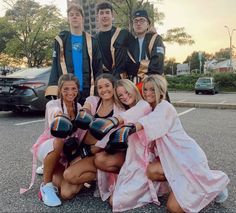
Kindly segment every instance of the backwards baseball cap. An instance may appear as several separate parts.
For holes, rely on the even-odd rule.
[[[147,11],[142,9],[143,10],[138,10],[134,12],[133,16],[133,20],[134,19],[138,17],[143,17],[147,19],[150,25],[151,22],[150,19],[149,19]]]

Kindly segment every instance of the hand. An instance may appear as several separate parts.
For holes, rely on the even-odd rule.
[[[50,128],[51,133],[54,137],[61,138],[65,138],[71,134],[72,132],[73,126],[70,120],[67,116],[63,115],[57,115],[54,119],[51,125],[51,130]]]
[[[76,127],[81,129],[85,130],[89,128],[89,124],[93,121],[93,116],[86,111],[85,109],[81,109],[77,115],[74,122],[75,122]]]
[[[70,162],[76,158],[76,157],[80,156],[82,158],[89,157],[87,156],[92,156],[91,148],[90,145],[88,145],[82,142],[79,145],[79,141],[78,138],[74,137],[70,137],[64,141],[63,152],[69,162]]]
[[[87,144],[86,144],[83,142],[81,142],[78,148],[81,158],[86,158],[84,157],[92,156],[93,155],[91,150],[91,146]]]
[[[115,131],[110,135],[109,140],[105,148],[105,151],[108,153],[113,154],[117,152],[124,151],[128,148],[128,136],[136,132],[136,128],[134,124],[129,124],[125,125]]]
[[[110,117],[106,119],[102,118],[98,118],[94,120],[94,121],[90,123],[90,131],[91,135],[97,139],[97,140],[101,140],[111,129],[116,128],[119,124],[119,120],[115,117]]]
[[[80,153],[78,151],[78,146],[79,142],[77,138],[75,137],[71,137],[67,138],[64,142],[63,148],[63,152],[68,161],[70,162],[76,158],[76,157],[80,156]]]

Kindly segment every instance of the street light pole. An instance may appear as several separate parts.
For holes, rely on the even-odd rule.
[[[227,30],[229,35],[230,41],[230,70],[232,70],[232,40],[233,32],[236,31],[236,29],[232,29],[230,33],[230,30],[228,26],[224,26]]]

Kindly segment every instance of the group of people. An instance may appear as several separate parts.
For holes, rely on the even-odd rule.
[[[102,201],[108,200],[114,211],[124,211],[142,206],[151,203],[160,204],[158,197],[168,194],[167,209],[171,212],[198,212],[214,200],[219,203],[224,202],[228,196],[227,186],[229,179],[227,175],[220,171],[210,169],[204,152],[194,140],[184,131],[175,109],[167,100],[167,82],[162,75],[163,71],[164,47],[160,36],[155,33],[148,33],[150,21],[146,10],[139,10],[134,13],[133,25],[137,38],[133,37],[129,32],[112,26],[113,10],[110,3],[102,2],[97,5],[97,15],[99,26],[99,31],[95,39],[85,32],[82,27],[84,16],[81,7],[75,3],[68,7],[68,18],[70,26],[70,32],[63,32],[56,38],[52,70],[46,95],[54,98],[47,103],[45,115],[45,129],[32,148],[33,155],[43,163],[43,181],[40,186],[39,197],[46,206],[58,206],[62,204],[61,199],[66,200],[73,198],[87,183],[96,182]],[[142,81],[141,94],[136,84]]]
[[[73,73],[80,80],[80,99],[79,101],[82,105],[87,97],[94,94],[94,84],[96,77],[102,73],[111,73],[116,79],[127,78],[136,83],[140,82],[143,78],[149,74],[156,74],[163,75],[164,56],[165,50],[161,36],[149,30],[151,23],[146,10],[137,10],[133,16],[133,27],[136,38],[128,30],[113,26],[114,14],[112,5],[108,2],[97,3],[96,10],[98,28],[98,32],[94,37],[83,30],[84,20],[84,14],[80,5],[72,3],[68,7],[67,13],[70,30],[61,32],[55,39],[55,44],[53,54],[53,60],[52,69],[49,81],[49,85],[46,92],[46,96],[53,98],[57,96],[57,83],[60,76],[67,73]]]

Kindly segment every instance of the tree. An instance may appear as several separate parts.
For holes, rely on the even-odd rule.
[[[217,60],[221,60],[230,59],[230,49],[228,48],[224,48],[226,49],[221,49],[217,52],[215,53],[214,58]]]
[[[14,38],[15,34],[15,32],[11,27],[5,17],[0,17],[0,53],[3,52],[6,47],[7,42],[13,38]]]
[[[183,28],[177,28],[169,29],[166,34],[167,35],[163,35],[163,40],[170,43],[174,43],[174,42],[179,44],[180,45],[184,45],[188,44],[190,45],[194,44],[194,41],[193,41],[191,36],[184,31],[186,30],[182,27]]]
[[[5,50],[10,55],[14,57],[21,58],[26,57],[28,62],[28,67],[39,66],[51,59],[52,47],[52,43],[56,34],[57,34],[60,29],[62,25],[65,25],[65,21],[60,14],[58,9],[52,5],[42,6],[37,3],[33,0],[18,0],[13,6],[12,8],[7,10],[5,17],[7,20],[9,25],[14,32],[16,36],[7,42]]]
[[[182,63],[186,63],[190,64],[190,70],[194,70],[195,69],[199,70],[200,67],[199,52],[194,51],[191,55],[186,58],[186,60]],[[204,64],[206,60],[212,59],[212,55],[205,52],[202,52],[201,68],[201,72],[203,72],[204,68]]]
[[[120,15],[116,17],[116,25],[122,27],[127,28],[132,32],[133,32],[132,25],[132,19],[134,11],[138,9],[145,9],[148,11],[152,24],[155,22],[161,25],[163,24],[163,21],[165,17],[164,13],[159,11],[158,8],[155,8],[152,2],[147,0],[109,0],[113,5],[116,14]],[[194,43],[194,41],[191,36],[185,32],[185,29],[180,27],[180,28],[169,29],[166,34],[162,35],[164,41],[166,42],[173,43],[177,43],[181,45],[186,45],[186,44],[190,45]],[[162,2],[164,0],[157,0],[156,3]]]
[[[164,68],[164,72],[165,74],[174,75],[176,74],[177,65],[176,60],[175,58],[170,58],[166,60],[165,61]]]

